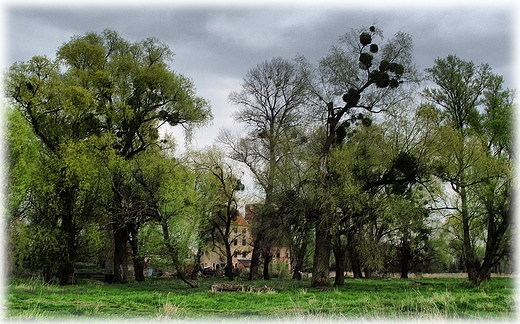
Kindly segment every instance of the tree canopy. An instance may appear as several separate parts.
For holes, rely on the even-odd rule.
[[[334,285],[344,285],[347,270],[357,278],[396,273],[406,279],[409,272],[464,271],[474,286],[490,278],[491,273],[510,269],[514,228],[511,213],[514,162],[512,133],[514,90],[504,88],[504,78],[493,73],[489,64],[476,64],[453,55],[436,59],[422,77],[413,62],[413,38],[403,31],[384,39],[381,28],[370,26],[348,31],[314,64],[301,55],[292,60],[276,57],[261,62],[246,73],[239,89],[230,89],[228,100],[237,107],[232,117],[245,128],[242,134],[224,128],[217,138],[217,145],[180,154],[164,130],[168,127],[183,127],[187,136],[213,118],[209,103],[197,94],[192,79],[173,71],[173,50],[154,37],[130,43],[113,30],[74,36],[57,49],[55,58],[39,56],[11,65],[5,76],[7,180],[9,271],[17,275],[42,275],[45,280],[71,284],[75,281],[75,265],[84,261],[104,265],[107,282],[128,282],[131,261],[136,281],[144,281],[146,266],[171,270],[191,287],[196,287],[202,256],[208,244],[215,244],[229,280],[236,276],[232,243],[236,237],[231,229],[242,210],[246,177],[260,190],[250,222],[252,236],[247,251],[239,251],[251,259],[248,279],[270,278],[275,247],[290,246],[290,266],[297,279],[299,271],[312,272],[312,287],[330,287],[330,273],[335,272]]]

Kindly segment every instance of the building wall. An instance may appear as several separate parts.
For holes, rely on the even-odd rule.
[[[243,225],[233,224],[231,228],[230,240],[231,242],[231,251],[233,254],[233,264],[235,267],[239,266],[238,258],[250,258],[252,251],[252,240],[251,233],[249,229],[249,225]],[[222,267],[226,262],[226,258],[224,245],[217,242],[216,246],[208,245],[204,251],[204,255],[201,259],[201,264],[205,267],[209,267],[215,270],[218,268]]]
[[[233,254],[232,262],[234,267],[242,269],[249,266],[246,260],[239,261],[239,259],[246,259],[250,260],[253,248],[253,241],[249,223],[246,221],[252,216],[246,215],[246,219],[240,215],[239,214],[236,221],[232,224],[230,237],[231,243],[231,251]],[[225,249],[222,243],[216,242],[216,246],[213,246],[212,243],[205,248],[204,253],[201,259],[201,265],[212,268],[214,270],[221,268],[225,265],[226,261]],[[287,247],[271,247],[271,253],[273,256],[271,263],[284,262],[287,266],[290,273],[290,249]],[[246,206],[246,214],[249,212]],[[244,268],[244,262],[246,265]]]

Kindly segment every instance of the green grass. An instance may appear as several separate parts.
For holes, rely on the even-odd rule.
[[[79,284],[72,286],[47,285],[37,280],[10,279],[6,290],[5,315],[6,319],[36,320],[81,318],[114,319],[140,318],[153,319],[211,319],[233,317],[245,317],[251,319],[271,319],[275,320],[308,318],[315,319],[395,319],[408,318],[431,319],[456,319],[511,320],[515,318],[514,291],[514,280],[510,278],[494,278],[478,287],[470,287],[464,279],[420,279],[430,285],[415,285],[413,280],[347,279],[344,286],[324,290],[312,288],[307,280],[299,282],[288,279],[248,282],[238,282],[253,287],[269,287],[268,291],[260,292],[250,289],[244,292],[211,292],[209,286],[216,282],[227,282],[223,279],[199,279],[199,288],[192,289],[177,279],[171,278],[157,278],[143,283],[136,282],[109,285],[91,280],[81,280]]]

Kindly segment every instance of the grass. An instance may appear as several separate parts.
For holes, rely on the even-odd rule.
[[[87,319],[180,319],[208,319],[212,320],[236,317],[251,319],[289,320],[294,319],[329,319],[334,320],[357,319],[367,320],[388,319],[449,319],[509,321],[515,319],[514,290],[514,280],[510,278],[494,278],[478,287],[470,287],[465,280],[459,278],[421,279],[426,285],[415,285],[414,280],[386,279],[347,279],[344,286],[323,290],[310,287],[310,282],[306,280],[299,282],[289,279],[260,280],[255,282],[239,281],[239,283],[252,287],[243,292],[211,292],[209,286],[216,282],[227,282],[223,279],[200,279],[198,288],[193,289],[175,278],[157,278],[143,282],[133,282],[109,285],[85,279],[73,286],[47,285],[36,279],[29,280],[12,278],[7,283],[5,307],[5,317],[10,320]],[[265,292],[254,289],[265,285],[269,287]]]

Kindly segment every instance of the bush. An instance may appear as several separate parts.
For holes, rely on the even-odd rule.
[[[289,269],[288,265],[284,262],[280,261],[276,262],[274,262],[270,264],[270,276],[273,278],[284,278],[289,276]]]

